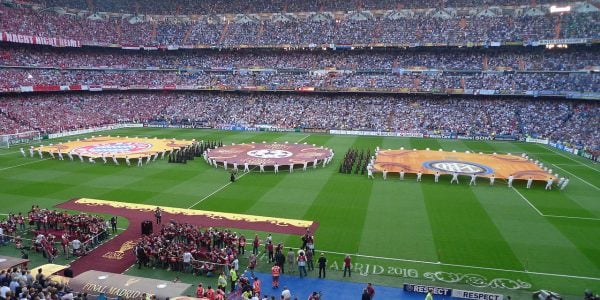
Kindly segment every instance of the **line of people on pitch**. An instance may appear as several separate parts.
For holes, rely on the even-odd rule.
[[[170,150],[164,149],[160,152],[150,153],[144,154],[146,155],[141,154],[137,158],[137,166],[140,167],[151,162],[156,161],[159,156],[163,160],[169,151]],[[102,152],[100,158],[104,164],[108,164],[108,158],[112,159],[112,162],[116,165],[120,165],[118,158],[116,155],[108,153],[109,154]],[[86,162],[84,156],[79,153],[72,151],[66,152],[66,155],[70,161],[74,161],[77,156],[82,163]],[[64,160],[64,156],[60,149],[56,153],[49,151],[47,152],[52,159]],[[131,166],[132,165],[130,157],[126,155],[124,159],[127,166]],[[29,153],[32,159],[35,155],[35,150],[33,146],[30,146]],[[40,159],[44,159],[44,152],[38,147],[37,152],[40,158]],[[94,157],[89,156],[87,159],[89,163],[97,163]],[[20,148],[20,153],[24,156],[22,157],[28,158],[24,148]]]
[[[546,181],[545,190],[551,190],[554,183],[560,190],[564,190],[569,182],[569,178],[561,177],[556,183],[553,177],[549,177]],[[473,173],[469,175],[470,177],[469,186],[476,186],[477,182],[478,174]],[[459,176],[463,174],[456,172],[451,173],[452,177],[450,183],[453,184],[454,183],[459,184]],[[512,189],[515,178],[513,174],[510,174],[507,179],[507,186]],[[374,179],[373,168],[370,164],[367,168],[367,173],[368,178]],[[530,189],[532,186],[534,180],[531,176],[526,179],[526,188]],[[420,169],[416,174],[416,181],[421,183],[423,174]],[[494,174],[492,174],[488,177],[490,186],[494,185],[496,179]],[[433,174],[435,183],[438,183],[441,175],[440,171]],[[382,178],[386,181],[388,172],[386,168],[382,172]],[[399,173],[399,179],[404,180],[405,175],[405,171],[401,170]]]
[[[203,157],[207,163],[215,168],[219,168],[218,162],[214,159],[210,159],[207,155]],[[334,155],[331,155],[321,161],[323,167],[330,163]],[[236,174],[239,170],[238,163],[234,162],[235,163],[231,163],[232,171]],[[280,165],[277,163],[273,163],[273,173],[279,173]],[[250,166],[248,162],[244,162],[243,166],[244,166],[243,172],[250,172]],[[258,166],[260,174],[265,172],[265,164],[261,162]],[[292,173],[296,164],[290,162],[287,166],[290,173]],[[319,159],[314,159],[312,163],[312,167],[316,169],[319,164]],[[304,161],[302,165],[303,171],[306,171],[309,164],[309,161]],[[223,161],[222,166],[225,170],[228,170],[230,163]]]

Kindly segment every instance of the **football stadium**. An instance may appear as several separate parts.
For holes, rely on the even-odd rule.
[[[600,299],[600,53],[600,2],[596,0],[571,1],[529,0],[348,0],[342,1],[194,0],[0,0],[0,299],[16,300],[153,299],[286,299],[475,299],[496,300],[519,299]]]

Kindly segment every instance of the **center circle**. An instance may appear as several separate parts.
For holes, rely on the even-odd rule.
[[[255,150],[247,151],[247,155],[258,158],[283,158],[290,157],[294,154],[293,153],[285,150],[277,149],[259,149]]]

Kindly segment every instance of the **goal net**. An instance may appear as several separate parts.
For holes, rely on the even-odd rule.
[[[41,135],[39,131],[27,131],[19,133],[11,134],[6,134],[0,135],[0,147],[4,147],[8,148],[14,145],[35,142],[41,140]]]

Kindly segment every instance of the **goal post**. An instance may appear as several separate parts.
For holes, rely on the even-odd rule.
[[[40,141],[42,137],[39,131],[28,131],[24,132],[11,134],[4,134],[0,135],[0,147],[9,148],[14,145],[30,143]]]

